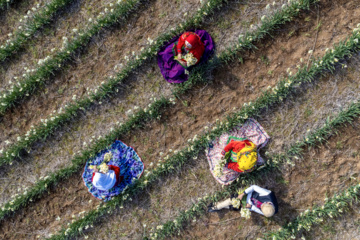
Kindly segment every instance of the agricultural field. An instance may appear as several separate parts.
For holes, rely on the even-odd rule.
[[[360,137],[360,0],[100,0],[0,0],[0,239],[257,239],[325,239],[360,240]],[[261,154],[267,163],[250,173],[243,174],[233,184],[222,187],[210,173],[205,151],[212,140],[249,119],[256,119],[272,138]],[[92,197],[83,181],[82,175],[86,161],[118,139],[134,148],[144,162],[145,171],[142,177],[107,203]],[[217,48],[209,60],[193,68],[186,83],[170,84],[161,75],[156,56],[161,47],[172,38],[186,31],[204,28],[212,37]],[[250,220],[242,218],[238,212],[225,210],[214,213],[207,213],[207,205],[226,198],[252,183],[275,191],[281,209],[273,218],[266,218],[252,213]]]

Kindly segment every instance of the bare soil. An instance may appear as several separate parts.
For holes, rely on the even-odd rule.
[[[305,239],[316,240],[356,240],[360,239],[360,219],[359,204],[354,204],[351,208],[349,212],[343,216],[335,219],[330,219],[318,227],[307,234],[303,235],[307,237]]]
[[[105,135],[118,121],[122,122],[127,118],[124,112],[137,106],[145,107],[151,102],[149,98],[162,95],[168,96],[172,87],[173,86],[164,81],[160,73],[155,60],[151,60],[143,69],[132,76],[120,87],[120,91],[118,95],[110,100],[96,106],[85,114],[72,122],[71,127],[64,127],[62,131],[58,131],[55,136],[44,143],[37,144],[34,149],[27,158],[30,161],[24,161],[20,163],[16,163],[8,169],[24,169],[34,174],[19,177],[18,175],[14,176],[17,171],[7,170],[2,171],[9,177],[6,181],[13,186],[7,185],[4,193],[12,193],[10,194],[5,194],[0,197],[2,201],[6,200],[19,186],[28,186],[33,184],[37,178],[49,171],[63,167],[68,164],[73,154],[82,149],[85,141],[89,144],[89,139],[93,136]],[[27,129],[33,121],[31,116],[34,112],[38,114],[35,119],[38,121],[42,117],[44,112],[52,110],[48,109],[40,110],[38,103],[46,108],[51,107],[51,102],[47,103],[48,99],[39,99],[35,103],[31,101],[23,107],[22,113],[28,115],[22,118],[17,114],[4,116],[16,121],[16,127],[12,127],[12,123],[4,120],[2,127],[4,134],[2,136],[4,140],[8,140],[15,141],[17,135],[13,134],[17,131]],[[11,137],[6,137],[5,132],[11,129]],[[52,95],[55,102],[62,95]],[[230,4],[226,11],[232,9],[233,5]],[[137,140],[143,142],[147,142],[146,138]],[[238,16],[242,16],[242,11],[237,11]],[[57,91],[62,88],[56,85]],[[36,162],[35,166],[30,159]],[[233,36],[229,34],[229,39]],[[67,97],[72,98],[71,94]],[[86,88],[80,85],[82,89]],[[29,107],[32,110],[28,112]],[[57,110],[60,107],[56,106]],[[245,17],[250,14],[249,12]],[[151,149],[148,154],[152,151]]]
[[[32,12],[31,8],[36,7],[36,4],[40,4],[40,7],[45,5],[45,4],[49,2],[48,0],[31,0],[27,1],[19,1],[15,3],[10,7],[6,10],[0,12],[0,45],[3,45],[7,39],[9,39],[8,35],[9,33],[13,33],[19,26],[23,24],[25,19],[23,17],[28,14],[26,13],[30,10]],[[23,22],[20,22],[21,17],[23,20]]]
[[[261,90],[266,88],[269,85],[273,86],[277,83],[277,79],[286,73],[286,69],[292,66],[291,63],[306,55],[310,47],[306,43],[301,37],[308,38],[306,35],[313,32],[313,27],[317,25],[316,12],[306,16],[292,24],[287,25],[287,29],[280,32],[278,36],[272,40],[265,43],[259,47],[259,51],[245,57],[244,65],[233,63],[230,67],[226,67],[214,73],[214,80],[206,85],[195,88],[186,96],[182,98],[183,103],[177,104],[166,112],[162,117],[162,121],[154,123],[144,129],[139,130],[122,139],[136,148],[141,156],[146,156],[147,151],[154,148],[154,142],[158,145],[151,154],[158,156],[159,151],[166,153],[170,148],[174,149],[181,148],[191,138],[196,134],[203,132],[205,126],[209,126],[214,123],[217,118],[222,119],[223,116],[235,110],[239,110],[244,103],[253,100],[261,94]],[[323,22],[331,23],[330,19],[336,19],[331,14],[338,12],[341,7],[335,3],[329,2],[322,3],[320,12],[324,13]],[[328,35],[330,39],[324,38],[321,29],[318,34],[318,45],[321,50],[331,46],[338,41],[345,38],[351,31],[341,34],[342,38],[338,37],[332,37]],[[287,38],[283,36],[293,29],[308,24],[298,35],[299,36]],[[277,49],[281,49],[285,41],[291,49],[285,52],[274,51]],[[260,60],[261,56],[267,56],[270,61],[268,66]],[[267,75],[269,68],[273,69],[272,76]],[[302,49],[302,55],[299,55],[295,49]],[[274,68],[280,61],[282,66]],[[304,21],[304,18],[313,20]],[[324,36],[328,30],[324,30]],[[290,59],[293,61],[284,61]]]
[[[254,53],[244,53],[244,65],[234,63],[214,73],[214,80],[205,86],[199,86],[182,98],[183,102],[177,104],[163,115],[161,121],[150,124],[140,131],[134,131],[131,136],[126,136],[122,140],[134,147],[143,158],[146,165],[157,160],[160,152],[164,152],[184,146],[188,138],[203,131],[203,127],[210,125],[217,119],[228,113],[259,96],[260,90],[276,83],[278,78],[286,74],[286,69],[291,68],[293,72],[301,57],[307,60],[307,52],[314,47],[314,42],[317,38],[314,51],[314,56],[322,56],[324,50],[347,36],[359,21],[358,8],[354,1],[321,1],[318,14],[317,10],[302,15],[300,19],[286,26],[272,39],[259,44],[259,50]],[[255,237],[256,230],[260,232],[276,228],[287,220],[292,219],[298,212],[307,208],[314,203],[321,203],[325,193],[333,193],[349,185],[348,178],[354,173],[359,172],[358,156],[353,157],[354,150],[358,151],[359,143],[355,135],[358,125],[353,129],[347,128],[343,134],[331,140],[329,145],[310,151],[304,161],[289,171],[284,171],[285,175],[268,176],[261,184],[265,184],[277,194],[284,210],[284,215],[279,215],[269,222],[255,215],[251,222],[232,221],[227,224],[209,224],[222,220],[238,217],[235,212],[223,213],[217,216],[211,215],[198,221],[182,238],[191,239],[210,237],[214,239]],[[181,175],[173,176],[170,180],[179,181],[181,185],[165,185],[160,196],[156,190],[149,199],[138,198],[133,206],[136,210],[132,211],[125,206],[126,213],[121,219],[122,210],[112,215],[114,219],[98,227],[91,237],[94,239],[105,238],[133,237],[138,238],[144,221],[140,222],[133,228],[135,219],[145,219],[153,226],[173,216],[175,208],[186,209],[190,202],[205,194],[211,177],[206,170],[206,163],[201,156],[198,161],[202,164],[190,175],[190,168]],[[37,234],[45,236],[51,233],[50,226],[55,230],[61,225],[69,221],[71,215],[95,207],[86,203],[91,197],[82,185],[80,173],[63,185],[63,190],[60,186],[54,190],[56,196],[70,196],[76,200],[68,205],[53,198],[53,193],[36,203],[2,224],[4,237],[17,239],[26,237],[35,238]],[[82,130],[84,126],[80,120],[73,130],[64,131],[61,135],[36,149],[32,159],[38,160],[37,165],[43,166],[45,157],[56,156],[57,168],[63,166],[72,154],[81,148],[82,140],[92,135]],[[158,210],[154,213],[140,210],[136,203],[148,204],[151,200],[150,208]],[[29,168],[33,179],[42,174],[41,169],[32,168],[34,164],[31,160]],[[104,131],[100,119],[92,125],[87,125],[87,129],[101,129],[100,133]],[[181,186],[186,186],[190,181],[192,188],[174,193],[168,189],[177,189]],[[9,194],[24,177],[20,177],[11,182]],[[282,138],[283,139],[275,144],[271,147],[278,150],[287,139]],[[41,215],[41,204],[47,204],[49,211]],[[14,238],[10,229],[24,229]],[[162,203],[156,204],[167,194],[175,194]],[[69,141],[78,142],[77,147],[66,147]],[[9,175],[4,178],[14,179],[16,174],[4,171]],[[37,223],[30,226],[23,219],[30,219]],[[56,222],[56,215],[64,212],[60,221]],[[119,235],[121,231],[117,229],[122,224],[127,227],[121,228],[125,235]],[[56,140],[62,138],[60,147],[56,146]],[[187,203],[180,202],[182,196],[192,196],[184,198]],[[303,128],[306,123],[299,121],[298,125]],[[341,149],[337,149],[339,141],[343,141]],[[158,213],[163,213],[164,217],[157,219]],[[214,184],[209,193],[218,187]],[[171,210],[161,212],[166,206]],[[199,182],[191,180],[193,175]],[[101,110],[100,115],[104,115],[106,111]],[[325,24],[318,28],[320,21]],[[318,194],[309,190],[314,188]],[[347,90],[341,92],[344,97]],[[50,148],[55,155],[50,155]],[[64,194],[66,188],[71,190]],[[47,154],[38,155],[42,151]],[[198,180],[200,174],[205,175]],[[193,192],[197,188],[203,190]],[[170,204],[174,198],[175,204]],[[312,117],[317,118],[315,112]],[[27,235],[32,231],[34,235]],[[63,212],[56,211],[62,208]],[[349,89],[344,85],[343,89]],[[288,199],[292,200],[290,205]],[[52,150],[50,146],[55,146]]]
[[[132,15],[131,19],[125,24],[120,24],[95,38],[85,52],[76,56],[74,60],[65,71],[56,75],[45,88],[40,90],[37,94],[26,99],[22,102],[20,106],[8,112],[3,118],[0,124],[1,131],[9,133],[3,135],[0,139],[0,149],[4,146],[5,139],[10,140],[15,140],[17,135],[22,134],[29,130],[30,126],[38,124],[41,118],[45,118],[55,110],[58,110],[74,98],[75,94],[77,99],[83,96],[87,93],[87,88],[92,89],[121,69],[114,70],[115,66],[127,63],[124,59],[124,55],[131,55],[133,50],[137,54],[142,47],[146,47],[148,37],[153,39],[170,28],[175,26],[181,21],[185,12],[190,16],[194,14],[199,4],[198,1],[193,0],[189,1],[173,1],[150,1],[146,3]],[[71,19],[78,14],[74,13],[69,15],[67,21],[61,21],[66,28],[68,22],[82,22],[83,18],[75,19]],[[58,36],[47,36],[54,40],[61,37],[67,31],[56,28]],[[38,47],[43,48],[44,44],[39,41]],[[151,78],[152,72],[143,78]],[[31,60],[35,58],[27,56],[26,59]],[[167,10],[166,14],[163,12],[164,6]],[[6,76],[12,75],[8,70]],[[46,43],[50,39],[44,39]]]
[[[282,173],[275,172],[266,176],[257,184],[272,190],[276,195],[278,199],[280,208],[279,213],[269,220],[253,212],[250,220],[246,220],[239,218],[239,213],[226,210],[216,213],[210,213],[203,217],[185,231],[186,232],[176,239],[255,239],[262,236],[263,233],[276,230],[286,223],[296,218],[299,213],[310,208],[315,204],[322,205],[324,198],[342,190],[357,182],[350,179],[351,175],[358,178],[360,169],[359,156],[360,142],[357,133],[360,127],[359,118],[354,124],[343,127],[338,135],[330,138],[328,143],[315,149],[310,149],[305,155],[303,159],[297,162],[295,167],[287,170],[282,170]]]
[[[279,105],[274,108],[264,112],[259,118],[259,120],[272,138],[270,145],[271,151],[276,152],[283,152],[292,143],[303,139],[304,133],[312,129],[322,127],[328,117],[331,119],[350,104],[350,103],[359,99],[358,93],[360,80],[358,75],[360,58],[358,54],[349,61],[342,63],[348,67],[346,68],[339,67],[334,74],[328,74],[321,78],[318,82],[307,84],[304,88],[298,89],[297,93],[284,101],[284,104]]]
[[[125,235],[131,239],[140,239],[143,233],[143,224],[155,227],[158,221],[165,221],[172,218],[176,214],[178,210],[185,210],[200,197],[208,193],[211,193],[221,189],[220,184],[219,186],[208,172],[208,167],[206,158],[202,155],[198,161],[190,163],[189,165],[169,177],[158,183],[156,187],[149,189],[135,197],[132,197],[133,201],[125,206],[124,209],[119,209],[108,215],[103,220],[106,225],[107,231],[100,231],[96,239],[107,239],[111,236]],[[57,231],[63,226],[82,215],[80,212],[94,209],[101,202],[90,195],[83,183],[81,176],[81,171],[72,178],[59,184],[54,190],[37,202],[22,210],[13,217],[0,225],[2,239],[36,239],[38,236],[45,237]],[[110,230],[114,222],[121,223],[117,228]],[[15,227],[22,230],[15,233],[11,231]],[[184,186],[188,186],[181,191],[172,191],[175,189],[182,189]],[[172,196],[165,199],[164,196]],[[112,221],[108,222],[109,217]]]
[[[37,67],[38,60],[43,59],[48,56],[52,56],[56,52],[63,46],[63,37],[67,37],[69,41],[77,34],[72,30],[76,29],[79,31],[83,29],[87,29],[90,23],[88,19],[96,19],[100,12],[104,12],[106,7],[109,10],[115,6],[109,7],[117,1],[113,0],[98,1],[90,0],[92,1],[76,0],[60,11],[55,17],[51,23],[37,33],[33,39],[26,44],[23,51],[16,54],[7,61],[6,64],[2,64],[0,76],[1,82],[0,91],[12,85],[13,84],[9,84],[10,79],[14,83],[14,77],[18,77],[18,79],[22,79],[22,75],[26,72],[25,67],[32,69],[36,69]]]

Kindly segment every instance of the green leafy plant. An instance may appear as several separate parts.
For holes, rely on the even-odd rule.
[[[0,153],[4,153],[0,157],[0,166],[4,164],[12,164],[13,161],[20,156],[20,152],[26,149],[30,149],[32,144],[37,141],[43,141],[55,131],[75,117],[80,111],[84,111],[95,103],[99,102],[117,93],[119,84],[121,84],[130,74],[134,70],[139,67],[156,54],[165,42],[170,40],[174,36],[190,28],[199,26],[203,20],[207,15],[212,13],[221,6],[224,0],[210,0],[199,9],[193,18],[188,19],[182,23],[175,29],[168,32],[158,37],[155,41],[150,39],[149,40],[151,43],[148,48],[144,49],[139,55],[130,60],[126,66],[114,77],[110,77],[99,86],[91,92],[87,93],[90,96],[79,99],[67,104],[64,108],[59,110],[58,114],[48,116],[48,118],[42,120],[42,122],[35,127],[33,127],[23,136],[19,136],[17,142],[12,144],[4,151],[0,151]]]
[[[79,32],[70,43],[66,43],[66,47],[60,51],[56,52],[52,57],[47,57],[40,62],[34,72],[30,72],[26,74],[24,79],[16,84],[13,84],[9,90],[0,93],[0,114],[4,114],[7,109],[15,105],[20,100],[36,91],[39,86],[44,85],[46,80],[53,76],[54,72],[60,71],[64,66],[72,57],[75,52],[86,45],[94,35],[99,33],[101,30],[129,17],[131,12],[138,8],[142,2],[142,0],[129,0],[123,3],[118,2],[118,3],[114,5],[114,10],[107,14],[101,15],[88,26],[88,29],[79,31]],[[47,21],[47,14],[51,12],[50,8],[45,8],[44,12],[44,16],[40,15],[35,15],[36,22],[29,31],[35,33],[37,27],[38,21],[45,22]],[[60,2],[64,5],[71,0],[55,0],[55,2]],[[27,37],[23,31],[18,34],[23,38]],[[8,48],[5,48],[7,52],[11,50],[15,45]],[[53,12],[57,6],[56,3],[52,8]]]
[[[164,162],[161,160],[156,168],[149,172],[121,194],[101,206],[95,210],[90,211],[81,219],[69,225],[69,227],[61,230],[58,234],[53,236],[51,239],[64,239],[75,236],[81,233],[85,226],[89,226],[98,218],[113,211],[117,207],[122,206],[129,197],[139,193],[150,184],[156,182],[163,176],[172,172],[186,164],[189,159],[196,159],[200,151],[207,147],[210,141],[216,137],[242,123],[250,116],[259,114],[261,110],[270,107],[275,103],[279,103],[292,92],[291,89],[296,87],[291,83],[303,83],[311,81],[322,72],[327,71],[333,71],[336,63],[341,59],[351,55],[352,52],[359,49],[358,41],[352,41],[359,36],[359,31],[355,31],[353,35],[346,42],[342,42],[336,46],[322,58],[315,61],[308,71],[304,68],[292,77],[289,84],[289,79],[281,81],[272,91],[265,92],[256,102],[248,104],[239,112],[227,117],[226,123],[220,122],[209,132],[198,137],[196,136],[188,146],[174,154],[170,157],[166,156]],[[311,146],[317,141],[324,141],[324,134],[329,134],[329,128],[327,132],[325,127],[325,130],[321,129],[312,135],[305,138],[303,142],[297,143],[288,150],[287,154],[274,155],[267,165],[261,167],[257,171],[265,172],[278,167],[280,163],[286,162],[292,165],[291,156],[298,159],[297,154],[302,153],[300,147],[307,145]],[[248,174],[245,178],[239,178],[239,183],[244,184],[252,183],[257,177],[253,174]],[[345,123],[352,120],[348,115],[342,113],[339,119],[334,120],[333,124],[338,123]],[[334,61],[334,56],[338,56],[338,61]]]
[[[272,172],[284,164],[294,165],[294,162],[302,157],[303,151],[307,147],[309,147],[326,142],[329,137],[336,133],[338,128],[352,122],[356,118],[360,116],[360,103],[352,103],[349,108],[341,112],[332,120],[327,119],[327,120],[323,127],[315,130],[304,137],[303,141],[291,145],[286,153],[266,155],[268,159],[267,164],[258,169],[254,172],[246,174],[246,176],[242,175],[237,179],[237,182],[229,186],[226,186],[224,190],[215,192],[215,194],[198,199],[199,201],[191,206],[188,210],[180,212],[176,218],[165,223],[152,230],[150,237],[152,239],[163,239],[181,232],[188,223],[195,218],[200,216],[206,213],[206,206],[211,202],[215,202],[227,197],[233,193],[239,188],[243,188],[244,186],[253,184],[264,176],[267,172]],[[283,238],[276,238],[279,239],[290,239],[285,237]],[[351,195],[353,198],[355,195]]]
[[[35,189],[22,196],[18,196],[14,204],[9,205],[5,205],[1,214],[2,218],[11,212],[15,211],[33,200],[38,198],[50,187],[54,185],[59,181],[68,177],[75,172],[76,167],[69,167],[71,168],[61,170],[53,174],[51,179],[47,179],[47,182],[39,181],[33,189]],[[71,118],[72,116],[77,114],[76,110],[81,109],[78,105],[70,105],[66,113],[68,115],[63,115],[65,119]],[[43,126],[47,127],[52,125],[53,123],[56,127],[56,121],[62,120],[58,117],[51,117],[48,122],[46,119]],[[89,150],[86,150],[82,153],[86,156],[81,158],[83,165],[89,155],[87,154]],[[164,106],[160,103],[163,101],[161,100],[153,102],[152,106]],[[33,130],[27,135],[35,134],[35,138],[37,133],[42,132],[37,129],[37,131]],[[95,145],[92,149],[100,149],[104,147],[104,144],[99,147]],[[73,161],[77,162],[79,158],[75,157]],[[91,99],[87,99],[87,104],[90,104]],[[99,95],[101,96],[107,95],[103,93]],[[26,139],[25,137],[25,141],[31,140],[30,138]],[[166,101],[171,103],[171,99]],[[46,132],[45,132],[45,136],[47,136],[46,134],[51,134]],[[7,156],[12,155],[7,152]],[[211,4],[206,6],[211,7]],[[236,116],[237,120],[240,117]],[[137,126],[129,124],[131,126]],[[210,9],[205,9],[208,11]],[[144,111],[143,109],[139,111]],[[129,123],[127,121],[126,125]],[[109,134],[110,136],[113,132]],[[110,141],[108,144],[112,143]],[[220,4],[220,1],[217,3]],[[157,110],[160,111],[160,109]]]
[[[122,135],[135,128],[140,127],[148,121],[158,118],[161,113],[166,107],[166,105],[173,104],[175,99],[171,98],[169,99],[161,98],[154,101],[148,109],[141,109],[131,118],[118,129],[113,130],[105,137],[108,141],[95,142],[94,145],[72,159],[72,165],[67,168],[62,169],[38,181],[32,188],[21,195],[16,195],[14,199],[7,203],[1,208],[0,215],[0,220],[11,213],[25,206],[31,202],[41,197],[50,188],[78,171],[85,163],[87,159],[94,155],[99,151],[107,146]],[[55,116],[51,115],[48,119],[43,120],[41,125],[28,131],[24,136],[18,138],[18,142],[10,147],[3,155],[0,159],[0,165],[7,164],[11,164],[15,157],[24,149],[28,149],[33,142],[44,139],[54,131],[62,124],[71,119],[78,114],[78,111],[83,110],[95,101],[99,101],[112,93],[116,92],[116,85],[120,82],[135,68],[135,64],[139,64],[142,62],[138,59],[137,58],[118,74],[116,78],[110,78],[106,84],[103,84],[88,97],[79,100],[72,104],[67,105],[64,111]],[[223,0],[211,0],[208,4],[204,5],[198,12],[193,19],[189,19],[176,29],[169,33],[162,35],[154,44],[150,45],[148,49],[144,51],[143,62],[157,51],[164,41],[171,39],[175,32],[179,33],[190,26],[195,22],[200,23],[204,16],[213,12],[222,4]]]
[[[34,34],[46,24],[48,24],[59,11],[75,0],[55,0],[40,8],[43,9],[39,12],[36,11],[39,9],[33,8],[35,12],[33,12],[34,16],[23,26],[22,26],[11,35],[13,35],[13,39],[6,42],[6,44],[0,47],[0,62],[3,61],[14,53],[20,50],[28,40],[32,38]],[[0,7],[1,9],[1,2]]]
[[[265,239],[277,240],[296,239],[298,234],[303,231],[310,231],[313,225],[320,224],[327,218],[334,218],[339,216],[343,214],[350,209],[350,207],[354,202],[358,202],[358,198],[360,197],[360,183],[355,185],[348,188],[342,192],[335,194],[331,199],[325,198],[324,200],[325,204],[321,206],[315,206],[310,209],[304,211],[295,219],[291,222],[281,227],[278,231],[271,232],[265,233]]]
[[[164,42],[168,41],[175,35],[183,31],[192,27],[198,27],[204,18],[206,16],[214,11],[221,6],[223,0],[210,0],[196,13],[194,17],[182,23],[174,30],[159,37],[156,41],[150,40],[152,44],[138,56],[130,61],[124,69],[114,78],[110,78],[89,95],[90,97],[81,99],[74,103],[67,106],[64,112],[56,116],[51,116],[41,125],[36,128],[32,128],[27,134],[30,136],[21,136],[19,141],[8,148],[0,159],[0,165],[7,163],[11,164],[14,159],[19,156],[20,152],[29,148],[33,142],[45,139],[50,135],[58,128],[71,120],[77,113],[77,111],[82,110],[91,106],[93,102],[101,101],[105,98],[111,95],[117,91],[117,86],[135,69],[139,67],[149,58],[156,54]],[[184,93],[194,85],[205,81],[206,73],[218,67],[222,64],[226,64],[231,61],[236,59],[236,54],[241,51],[255,48],[254,42],[263,38],[272,31],[288,21],[299,13],[299,9],[307,9],[311,3],[315,3],[317,0],[305,0],[301,2],[292,2],[288,7],[276,12],[273,17],[264,19],[261,26],[257,31],[247,34],[239,38],[239,43],[233,47],[228,49],[218,57],[194,69],[188,81],[183,84],[179,84],[172,93],[176,96]]]

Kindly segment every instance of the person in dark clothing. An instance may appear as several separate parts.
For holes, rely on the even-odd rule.
[[[246,206],[248,208],[252,211],[256,212],[263,215],[267,217],[271,217],[278,212],[278,205],[277,200],[275,194],[271,191],[260,187],[256,185],[252,185],[243,192],[245,193],[242,193],[237,197],[241,200],[244,196],[245,194],[247,195]]]
[[[244,192],[237,196],[238,199],[242,200],[245,195],[247,195],[246,200],[246,206],[241,206],[247,208],[251,211],[253,211],[265,216],[266,217],[271,217],[278,212],[278,203],[275,194],[271,191],[260,187],[256,185],[252,185],[244,191]],[[230,209],[232,208],[231,203],[232,203],[231,199],[226,199],[226,200],[210,206],[209,207],[208,211],[213,212],[225,208]]]

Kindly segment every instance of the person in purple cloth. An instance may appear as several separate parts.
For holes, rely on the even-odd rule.
[[[214,45],[212,40],[210,36],[206,31],[202,30],[197,30],[194,32],[186,32],[181,35],[174,38],[159,51],[157,59],[160,70],[162,74],[167,81],[171,83],[180,83],[186,81],[188,78],[189,72],[193,66],[201,62],[206,61],[214,49]]]

